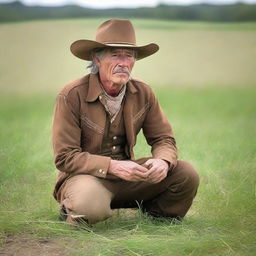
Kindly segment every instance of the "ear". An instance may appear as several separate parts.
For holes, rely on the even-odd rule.
[[[100,67],[100,63],[101,63],[99,58],[94,55],[93,58],[92,58],[94,63],[99,67]]]

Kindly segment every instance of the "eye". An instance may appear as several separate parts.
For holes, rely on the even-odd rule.
[[[125,54],[127,58],[133,58],[134,56],[133,52],[129,52],[131,51],[125,53]]]

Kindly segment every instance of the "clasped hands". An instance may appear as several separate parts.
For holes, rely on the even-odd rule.
[[[146,161],[144,164],[140,165],[132,161],[125,161],[111,160],[111,161],[108,172],[110,174],[112,174],[124,180],[137,182],[135,181],[142,181],[150,183],[157,183],[161,181],[165,178],[166,178],[169,168],[169,164],[164,160],[160,159],[154,159],[154,158]]]

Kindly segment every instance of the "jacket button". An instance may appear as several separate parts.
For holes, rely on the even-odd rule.
[[[114,135],[113,140],[116,140],[117,138],[117,136],[115,136]]]
[[[115,150],[116,148],[116,146],[113,146],[112,149]]]

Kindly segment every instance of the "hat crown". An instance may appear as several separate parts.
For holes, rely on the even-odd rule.
[[[132,23],[128,20],[114,19],[110,19],[112,20],[108,20],[101,24],[97,30],[96,35],[96,41],[102,43],[109,44],[114,43],[123,44],[136,45],[136,38],[134,29]]]

